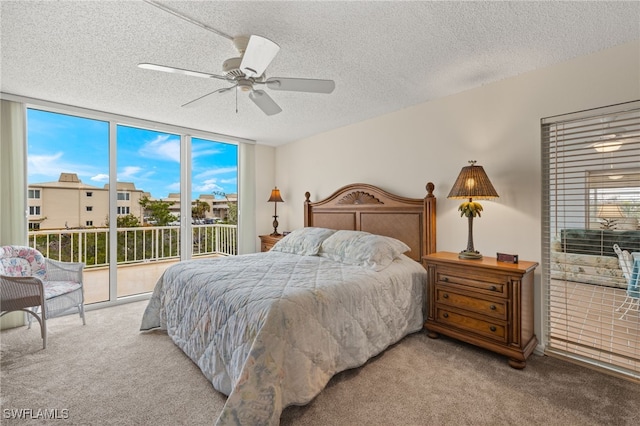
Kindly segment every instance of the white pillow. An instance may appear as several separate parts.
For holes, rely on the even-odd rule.
[[[319,251],[322,242],[336,231],[331,229],[312,227],[305,227],[293,231],[280,240],[272,247],[271,251],[273,251],[303,255],[317,255]]]
[[[360,231],[341,230],[336,232],[324,241],[321,245],[319,255],[345,264],[363,266],[374,270],[379,271],[387,267],[397,258],[411,249],[406,244],[394,238],[382,236]]]

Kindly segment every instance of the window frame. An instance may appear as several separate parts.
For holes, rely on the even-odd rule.
[[[626,197],[628,191],[621,188],[640,188],[640,100],[541,119],[542,199],[542,242],[543,326],[541,339],[546,354],[564,357],[631,377],[640,378],[640,358],[634,348],[640,346],[640,336],[634,336],[634,326],[627,325],[615,310],[625,300],[626,288],[621,286],[626,282],[613,249],[613,244],[633,244],[624,232],[630,231],[633,239],[640,230],[640,197]],[[620,206],[622,201],[631,200],[637,224],[624,229],[602,227],[597,220],[602,206]],[[603,200],[596,196],[598,191],[607,190],[611,193]],[[591,294],[588,304],[580,294]],[[617,345],[614,341],[627,341],[628,345]],[[609,218],[614,220],[619,213],[609,213]]]

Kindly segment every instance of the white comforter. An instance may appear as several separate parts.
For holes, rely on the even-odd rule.
[[[346,265],[317,256],[302,256],[277,252],[267,252],[233,257],[185,261],[168,268],[158,282],[142,319],[141,331],[156,328],[166,329],[169,336],[199,367],[215,388],[229,396],[216,424],[277,425],[283,408],[289,405],[307,403],[321,391],[333,375],[348,368],[359,366],[407,334],[422,329],[422,304],[426,273],[418,263],[404,256],[382,271],[376,272],[362,267]]]

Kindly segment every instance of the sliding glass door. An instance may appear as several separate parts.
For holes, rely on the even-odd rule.
[[[109,269],[108,224],[110,219],[109,210],[109,123],[104,121],[34,109],[27,109],[27,148],[28,216],[29,244],[36,248],[49,258],[66,261],[83,262],[91,273],[85,284],[85,298],[88,303],[108,301],[110,297],[109,284]]]
[[[191,163],[192,167],[190,196],[192,217],[192,257],[210,256],[215,253],[230,255],[237,254],[237,213],[238,199],[237,195],[238,153],[237,146],[204,139],[191,138]]]
[[[166,268],[180,260],[181,215],[180,192],[180,161],[181,139],[179,135],[134,127],[117,125],[117,187],[116,202],[117,226],[117,296],[121,297],[150,292]]]
[[[640,319],[637,275],[628,272],[639,265],[628,265],[622,251],[640,253],[640,101],[627,103],[543,119],[542,123],[543,197],[543,251],[546,316],[544,321],[546,353],[576,359],[636,378],[640,378]]]
[[[167,267],[181,260],[197,257],[232,255],[237,254],[237,197],[238,145],[201,138],[193,138],[183,130],[152,123],[148,126],[132,125],[112,118],[96,119],[90,113],[74,115],[29,107],[27,127],[28,147],[28,202],[29,244],[51,258],[85,263],[85,303],[111,303],[123,298],[138,298],[152,291],[158,279]]]

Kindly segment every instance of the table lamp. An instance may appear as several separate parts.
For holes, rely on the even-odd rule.
[[[281,196],[280,191],[277,187],[275,187],[271,192],[270,198],[269,198],[268,202],[274,202],[274,217],[273,215],[274,220],[273,222],[274,232],[269,235],[273,236],[278,236],[282,235],[277,231],[278,224],[277,217],[277,202],[284,202]]]
[[[476,160],[470,160],[470,166],[463,167],[447,198],[458,199],[469,199],[458,206],[458,210],[461,211],[461,216],[466,216],[468,219],[468,237],[467,248],[459,253],[459,258],[464,259],[481,259],[482,255],[474,249],[473,238],[473,218],[477,215],[479,218],[482,207],[479,202],[474,202],[472,198],[481,199],[486,199],[499,197],[497,193],[486,174],[482,166],[475,166]]]
[[[613,204],[605,204],[600,206],[598,210],[597,217],[602,220],[601,225],[601,229],[616,229],[618,219],[625,217],[621,210],[619,205]]]

